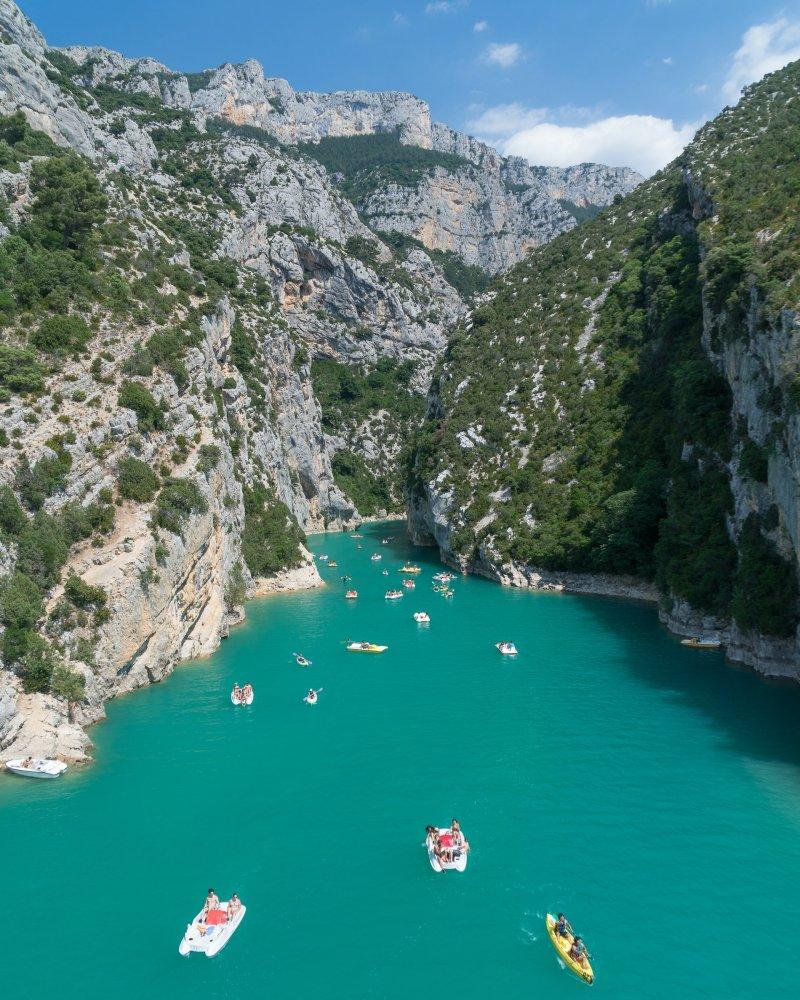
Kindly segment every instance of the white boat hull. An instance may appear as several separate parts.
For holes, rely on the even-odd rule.
[[[209,957],[213,957],[224,948],[242,921],[246,912],[246,908],[243,904],[232,921],[217,925],[204,925],[202,919],[205,911],[201,911],[189,925],[179,946],[179,954],[187,956],[194,952],[202,953]],[[227,902],[220,902],[220,909],[227,909]]]
[[[433,842],[430,836],[426,838],[426,846],[430,864],[435,872],[440,873],[449,870],[453,870],[463,872],[466,868],[467,864],[468,852],[462,849],[453,855],[453,860],[449,862],[444,862],[436,855]],[[440,835],[449,832],[449,828],[439,828]]]
[[[23,767],[24,758],[7,761],[5,766],[10,772],[19,776],[43,779],[53,779],[61,776],[67,769],[67,765],[61,761],[46,759],[35,759],[29,767]]]
[[[235,705],[239,706],[246,705],[248,706],[253,704],[254,698],[254,691],[244,700],[237,700],[232,692],[231,695],[231,702]]]

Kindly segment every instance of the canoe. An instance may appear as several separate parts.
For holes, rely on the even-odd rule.
[[[25,758],[7,760],[5,766],[9,771],[20,776],[44,779],[53,779],[62,775],[67,769],[67,764],[57,760],[51,759],[33,758],[29,766],[24,766]]]
[[[388,646],[384,645],[379,645],[372,643],[353,642],[347,645],[347,650],[352,652],[369,653],[381,653],[388,649]]]
[[[713,650],[721,648],[721,641],[714,639],[707,639],[700,637],[694,637],[681,640],[681,644],[688,647],[706,650]]]
[[[588,956],[583,965],[568,954],[574,937],[570,934],[563,938],[557,935],[555,930],[556,918],[549,912],[546,916],[546,923],[547,931],[553,945],[564,964],[585,982],[589,984],[593,984],[594,974]]]
[[[240,700],[236,699],[233,692],[231,692],[231,702],[235,705],[252,705],[254,698],[254,692],[251,692],[248,697],[244,700]]]
[[[449,862],[444,862],[436,855],[432,838],[428,835],[425,842],[431,867],[438,873],[449,870],[453,870],[462,872],[466,869],[468,854],[467,850],[456,850],[453,856],[453,860]],[[446,836],[450,834],[450,827],[438,828],[439,836]]]
[[[242,905],[234,918],[230,921],[226,920],[227,908],[227,901],[220,903],[219,909],[210,911],[205,921],[203,909],[188,926],[179,946],[179,953],[184,957],[193,952],[200,952],[211,958],[224,948],[242,921],[246,912],[246,907]]]

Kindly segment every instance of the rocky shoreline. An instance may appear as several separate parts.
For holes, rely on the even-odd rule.
[[[113,676],[104,678],[104,685],[86,686],[90,696],[85,704],[71,705],[51,694],[25,693],[20,678],[8,671],[0,671],[0,748],[5,759],[28,755],[61,759],[72,762],[87,762],[91,760],[92,743],[86,729],[106,717],[105,705],[107,701],[133,690],[159,682],[167,677],[184,661],[203,659],[214,653],[231,628],[245,620],[245,607],[240,607],[214,616],[214,624],[204,635],[202,644],[185,640],[160,649],[146,666],[126,663]],[[295,592],[325,586],[311,557],[304,551],[304,563],[271,576],[254,579],[248,593],[249,600],[279,593]],[[153,632],[137,652],[144,658],[157,637]],[[221,597],[217,594],[216,603],[221,607]]]
[[[558,572],[536,567],[513,563],[497,566],[480,550],[476,559],[468,563],[445,550],[439,542],[431,540],[412,518],[409,522],[409,535],[416,544],[430,544],[439,548],[440,557],[445,564],[461,573],[473,573],[507,586],[549,591],[611,597],[648,602],[658,605],[659,621],[673,634],[682,638],[704,634],[719,640],[729,661],[748,667],[765,678],[789,680],[800,683],[800,648],[795,638],[785,639],[745,633],[730,621],[721,621],[698,612],[685,602],[673,599],[671,608],[667,608],[657,587],[647,581],[623,575]]]

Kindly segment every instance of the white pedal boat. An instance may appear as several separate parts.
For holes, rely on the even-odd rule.
[[[20,776],[44,779],[52,779],[61,776],[67,769],[67,764],[53,759],[29,758],[7,760],[5,767],[11,772]]]
[[[371,561],[376,562],[380,561],[382,558],[381,554],[375,553],[371,556]]]
[[[348,651],[363,653],[382,653],[388,649],[388,645],[380,645],[369,642],[351,642],[346,647]]]
[[[503,655],[512,656],[516,656],[518,652],[517,648],[513,642],[500,642],[495,644],[495,648]]]
[[[452,854],[452,861],[443,861],[435,854],[433,839],[429,834],[426,838],[426,846],[430,863],[433,870],[439,873],[448,870],[463,872],[467,867],[468,849],[455,847]],[[438,828],[438,832],[443,841],[443,846],[448,850],[452,849],[447,842],[448,838],[452,838],[452,833],[449,827]]]
[[[419,612],[414,612],[413,617],[416,622],[422,624],[430,624],[430,617],[426,612],[422,611],[417,611]]]
[[[235,692],[231,691],[231,702],[235,705],[240,705],[238,706],[246,705],[248,706],[253,704],[254,698],[254,693],[252,690],[246,698],[237,698]]]
[[[194,952],[204,953],[207,957],[213,957],[224,948],[242,921],[246,912],[246,907],[242,905],[232,920],[227,921],[227,901],[221,901],[218,909],[209,912],[208,917],[205,921],[205,910],[201,911],[188,926],[178,949],[182,957]],[[217,923],[206,922],[208,918],[221,921]]]

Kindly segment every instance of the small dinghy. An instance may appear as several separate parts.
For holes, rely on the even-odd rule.
[[[318,558],[319,561],[325,563],[323,562],[328,562],[330,556],[326,555],[320,555]]]
[[[384,645],[379,645],[369,642],[352,642],[347,645],[347,650],[352,652],[369,653],[382,653],[388,649],[388,646]]]
[[[417,611],[419,612],[414,612],[413,617],[417,623],[426,624],[430,624],[430,617],[426,612],[422,611]]]
[[[407,589],[412,590],[410,589],[415,589],[415,581],[410,579],[404,579],[402,582],[402,586]]]
[[[517,648],[513,642],[500,642],[495,644],[495,648],[503,655],[510,656],[516,656],[518,652]]]
[[[370,557],[372,562],[376,562],[380,561],[382,558],[381,554],[375,553]]]
[[[433,870],[439,873],[450,870],[462,872],[466,869],[469,845],[460,830],[455,831],[449,827],[444,828],[428,827],[426,834],[426,846],[430,863]]]
[[[231,702],[235,705],[253,705],[254,693],[252,686],[248,684],[241,688],[237,683],[231,693]]]
[[[327,564],[329,568],[333,569],[334,568],[338,568],[338,563],[332,560],[329,560]]]
[[[295,652],[292,654],[297,664],[302,667],[307,667],[312,665],[312,661],[301,654]]]
[[[390,590],[385,593],[385,600],[397,600],[403,598],[403,594],[402,590]]]
[[[358,592],[353,589],[346,591],[345,598],[351,600],[358,598]]]
[[[45,779],[51,779],[59,777],[68,769],[66,764],[58,760],[28,757],[24,758],[8,760],[5,765],[9,771],[20,776]]]
[[[178,949],[182,957],[194,952],[204,953],[207,957],[213,957],[223,949],[245,917],[246,907],[241,904],[236,913],[228,920],[228,902],[220,902],[219,907],[206,912],[205,907],[188,926]]]
[[[721,640],[706,636],[696,636],[681,640],[681,644],[688,647],[705,650],[716,650],[721,648]]]

